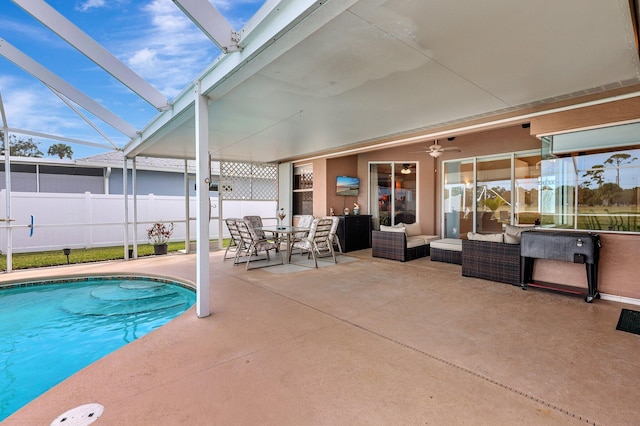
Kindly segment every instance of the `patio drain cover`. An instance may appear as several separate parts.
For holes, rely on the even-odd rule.
[[[640,335],[640,312],[626,309],[622,309],[622,310],[616,329]]]
[[[82,426],[91,424],[99,418],[105,409],[102,405],[95,403],[87,404],[76,407],[62,414],[51,423],[51,426],[56,426],[60,425],[65,426]]]

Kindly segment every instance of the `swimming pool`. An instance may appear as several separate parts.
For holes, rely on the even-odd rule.
[[[28,402],[81,369],[113,351],[157,328],[179,315],[195,303],[195,292],[176,282],[151,278],[129,277],[89,277],[70,280],[58,280],[0,289],[0,382],[0,422]]]

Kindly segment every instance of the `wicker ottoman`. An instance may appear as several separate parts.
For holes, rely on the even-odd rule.
[[[458,264],[462,264],[462,240],[449,238],[433,241],[430,243],[430,255],[431,261],[437,261]]]

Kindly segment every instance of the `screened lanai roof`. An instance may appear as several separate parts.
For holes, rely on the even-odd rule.
[[[192,11],[209,10],[206,0],[176,1],[188,16],[205,17],[198,26],[213,35],[211,42],[226,51],[198,76],[202,92],[208,96],[208,148],[214,158],[223,160],[273,162],[343,152],[384,142],[398,143],[433,138],[453,132],[465,132],[495,120],[524,122],[534,113],[578,103],[585,96],[593,99],[639,95],[640,71],[637,37],[637,0],[580,0],[521,2],[502,0],[470,2],[395,0],[268,1],[243,30],[225,39],[229,29],[223,21]],[[195,158],[195,85],[184,88],[150,123],[137,131],[124,147],[125,154],[177,158]],[[198,49],[188,54],[198,56]]]

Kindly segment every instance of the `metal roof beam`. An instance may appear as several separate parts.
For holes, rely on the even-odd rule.
[[[128,137],[133,138],[137,136],[137,130],[131,125],[105,108],[101,105],[56,75],[4,40],[0,38],[0,54],[42,82],[47,86],[55,90],[85,109]]]
[[[116,149],[120,149],[119,148],[116,143],[94,123],[84,113],[74,106],[74,104],[63,95],[55,90],[49,87],[50,90],[57,96],[71,109],[79,116],[106,140]]]
[[[95,147],[107,149],[113,151],[113,147],[109,146],[109,145],[92,142],[71,138],[50,134],[32,131],[27,130],[23,129],[15,128],[8,127],[8,131],[15,133],[41,138],[54,140],[76,144]]]
[[[218,10],[207,0],[172,0],[183,12],[208,38],[212,40],[220,50],[224,53],[241,50],[239,46],[240,38],[240,33],[235,30]]]
[[[53,8],[41,0],[12,0],[36,19],[53,31],[107,72],[160,111],[168,109],[171,105],[167,98],[103,47]]]

